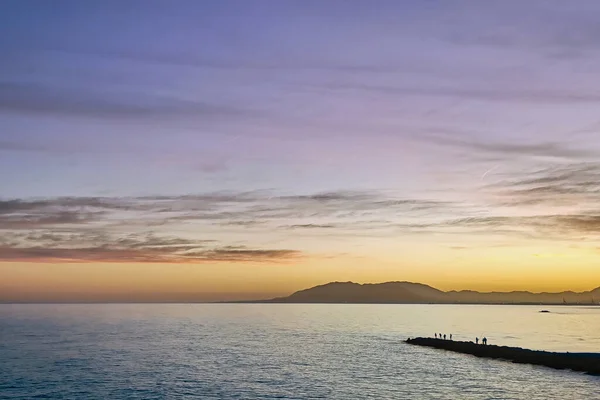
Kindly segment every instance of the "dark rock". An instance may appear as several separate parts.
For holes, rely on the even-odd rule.
[[[451,341],[429,338],[419,338],[405,340],[409,344],[430,347],[466,354],[470,354],[479,357],[499,359],[520,363],[544,366],[557,369],[568,369],[587,373],[587,374],[600,376],[600,353],[564,353],[541,351],[537,351],[514,347],[476,344],[472,342],[456,341]]]

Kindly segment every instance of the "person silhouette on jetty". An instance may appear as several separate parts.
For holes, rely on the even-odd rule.
[[[453,335],[451,333],[449,336],[450,341],[451,340],[452,340]]]
[[[443,337],[444,340],[446,340],[446,334],[444,334]]]
[[[476,338],[476,344],[480,343],[479,342],[479,338],[477,336]]]
[[[485,336],[482,340],[482,343],[485,345],[487,345],[487,339]]]
[[[435,335],[435,339],[437,339],[438,336],[436,332],[434,335]]]

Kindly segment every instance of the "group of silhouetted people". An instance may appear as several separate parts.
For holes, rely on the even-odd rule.
[[[439,339],[446,340],[447,336],[446,334],[439,333],[435,333],[434,335],[435,339]],[[481,342],[483,345],[487,345],[487,338],[485,337],[484,336],[481,340]],[[478,338],[480,337],[476,337],[475,343],[478,344],[479,344],[480,339]],[[451,333],[449,336],[449,340],[451,340],[453,339],[453,335]]]
[[[443,335],[440,333],[435,333],[434,335],[436,339],[441,339],[446,340],[446,334],[443,334]],[[452,340],[452,334],[449,335],[449,340]]]

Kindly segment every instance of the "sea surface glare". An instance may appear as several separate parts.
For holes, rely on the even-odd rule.
[[[539,313],[540,307],[518,306],[394,305],[217,304],[5,305],[0,305],[0,399],[372,399],[575,399],[587,400],[600,399],[600,378],[573,372],[485,359],[401,343],[406,337],[432,336],[436,333],[453,334],[454,340],[473,340],[487,335],[489,343],[557,351],[600,352],[600,307],[546,307],[551,313]]]

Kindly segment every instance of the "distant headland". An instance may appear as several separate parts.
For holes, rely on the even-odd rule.
[[[251,303],[356,303],[379,304],[485,304],[556,305],[599,305],[600,295],[600,287],[587,292],[577,292],[569,291],[554,293],[533,293],[525,291],[499,292],[481,292],[466,290],[445,292],[424,284],[408,282],[390,282],[374,284],[362,284],[351,282],[332,282],[296,292],[289,296],[257,301],[247,301]]]

